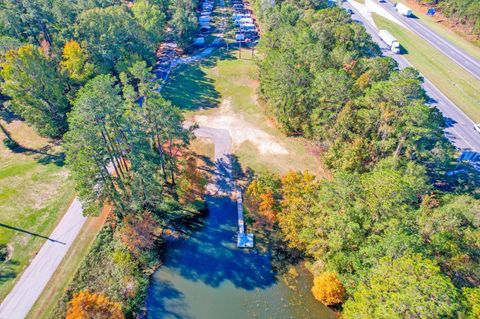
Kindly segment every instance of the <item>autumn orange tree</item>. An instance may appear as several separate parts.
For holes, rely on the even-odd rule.
[[[334,305],[342,303],[344,298],[345,290],[342,284],[338,278],[336,272],[325,272],[320,275],[314,277],[314,284],[312,288],[312,292],[315,298],[324,304],[328,306]]]
[[[179,197],[179,202],[182,204],[191,203],[198,199],[202,197],[205,191],[206,179],[201,172],[197,164],[197,158],[193,156],[187,156],[183,170],[181,176],[179,176],[178,181],[177,193]]]
[[[72,299],[68,304],[67,314],[66,319],[124,319],[125,317],[122,311],[121,304],[110,300],[104,295],[100,293],[95,293],[85,290],[74,295]]]
[[[280,180],[277,175],[264,173],[258,176],[255,180],[251,182],[246,192],[245,202],[248,208],[256,213],[259,218],[259,222],[263,224],[271,225],[276,221],[276,217],[279,211],[279,200],[280,196],[279,192],[280,188]]]
[[[144,251],[154,247],[155,242],[162,232],[158,222],[150,212],[146,212],[140,216],[128,216],[124,218],[123,225],[119,230],[117,234],[121,241],[133,255],[138,256]]]

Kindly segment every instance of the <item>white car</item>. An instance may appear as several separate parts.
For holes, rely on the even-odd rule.
[[[474,125],[474,129],[478,132],[480,133],[480,123],[478,123]]]

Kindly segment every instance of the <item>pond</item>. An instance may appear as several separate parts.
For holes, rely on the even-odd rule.
[[[255,249],[241,249],[236,247],[236,203],[225,197],[208,197],[209,215],[198,221],[188,238],[168,242],[165,248],[164,264],[152,277],[147,299],[148,318],[153,319],[202,319],[293,318],[307,318],[326,319],[335,318],[334,312],[316,301],[310,291],[312,276],[298,265],[288,272],[291,276],[277,275],[272,269],[270,253],[262,253]]]

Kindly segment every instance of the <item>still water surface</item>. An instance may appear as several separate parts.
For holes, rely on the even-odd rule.
[[[236,203],[226,198],[208,197],[209,215],[200,220],[188,238],[167,243],[163,266],[152,277],[152,281],[147,298],[148,318],[153,319],[219,319],[282,318],[330,319],[335,317],[333,312],[316,301],[310,292],[311,278],[310,274],[299,266],[295,268],[298,275],[292,276],[278,275],[273,272],[269,253],[262,253],[254,249],[244,250],[236,247]]]

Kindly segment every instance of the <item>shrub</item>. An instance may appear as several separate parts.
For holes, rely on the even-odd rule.
[[[466,300],[466,306],[467,312],[466,310],[467,317],[465,318],[472,319],[480,318],[480,287],[476,287],[474,288],[464,288],[463,291],[464,296]]]
[[[97,293],[92,293],[88,290],[82,291],[76,294],[69,303],[67,313],[66,319],[87,319],[91,318],[100,319],[125,319],[124,315],[122,311],[120,303],[109,300],[105,295]]]
[[[147,212],[142,216],[127,216],[121,229],[116,233],[121,242],[127,247],[129,251],[137,257],[143,252],[150,250],[154,247],[161,234],[161,230],[160,226],[151,213]]]
[[[20,146],[17,142],[11,139],[7,138],[3,139],[3,144],[9,149],[13,151],[19,148]]]
[[[344,298],[345,290],[341,282],[339,281],[335,272],[325,272],[318,276],[314,276],[314,285],[312,288],[312,292],[315,298],[324,304],[328,306],[340,304],[342,303]]]
[[[6,244],[0,244],[0,262],[6,261],[8,259],[9,255],[8,248]]]

